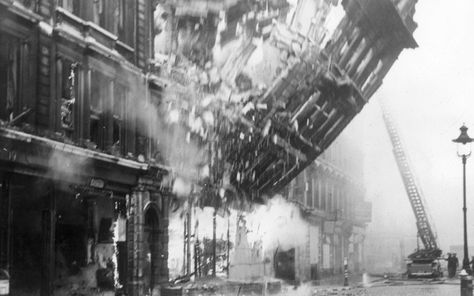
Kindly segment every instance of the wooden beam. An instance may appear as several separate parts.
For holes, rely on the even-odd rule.
[[[280,160],[279,161],[267,167],[264,172],[263,172],[252,186],[252,188],[255,188],[261,191],[260,189],[266,187],[266,186],[275,176],[275,175],[280,173],[279,167],[280,168],[284,165],[284,161]]]
[[[273,143],[278,146],[282,148],[286,151],[294,156],[295,158],[300,159],[304,161],[308,160],[307,159],[306,155],[299,150],[295,148],[289,143],[276,134],[274,135],[273,136]]]
[[[337,110],[333,108],[329,114],[329,116],[327,119],[323,124],[319,126],[315,133],[312,135],[311,136],[311,140],[312,142],[316,142],[317,140],[324,131],[329,126],[334,122],[337,114]]]

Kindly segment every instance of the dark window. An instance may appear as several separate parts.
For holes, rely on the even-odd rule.
[[[111,153],[115,155],[124,153],[124,148],[125,128],[124,115],[125,113],[126,95],[127,92],[125,87],[117,83],[114,88],[113,104],[112,113],[113,118],[112,135],[112,149]]]
[[[100,125],[99,121],[100,117],[94,114],[91,114],[90,121],[90,139],[96,146],[97,147],[98,146],[99,138]]]
[[[106,28],[105,23],[105,1],[103,0],[93,0],[92,3],[92,21],[96,24],[103,28]]]
[[[150,157],[157,160],[158,156],[159,149],[157,139],[157,137],[160,133],[159,128],[160,126],[159,121],[158,112],[155,112],[156,116],[151,118],[149,125],[150,131]],[[161,90],[150,90],[150,100],[151,106],[149,106],[155,110],[159,110],[159,106],[161,101]]]
[[[114,115],[113,128],[113,145],[119,147],[121,135],[121,130],[122,126],[121,122],[122,122],[120,118]]]
[[[99,243],[112,243],[113,241],[112,223],[112,219],[110,218],[102,218],[100,221],[99,227],[98,240]]]
[[[18,104],[19,102],[19,92],[21,88],[20,81],[21,73],[20,64],[20,43],[17,39],[4,35],[0,34],[0,119],[6,121],[11,121],[18,112],[19,108]]]
[[[148,153],[148,146],[149,142],[148,133],[148,123],[143,120],[138,120],[137,122],[136,139],[136,152],[137,156],[142,157],[143,157],[143,159],[148,156],[147,151]],[[140,104],[143,104],[139,109],[143,109],[147,107],[144,105],[144,102],[140,102]]]
[[[133,47],[134,12],[135,10],[135,1],[131,0],[57,0],[57,5],[85,20],[91,21],[97,25],[118,36],[121,41]]]
[[[74,2],[73,0],[58,0],[57,3],[58,6],[63,8],[69,11],[69,12],[73,12]]]
[[[119,10],[117,19],[118,21],[118,35],[119,39],[128,45],[133,47],[133,40],[134,18],[134,13],[135,9],[134,5],[134,1],[126,0],[118,0],[119,4]]]
[[[57,6],[62,8],[85,20],[91,21],[105,29],[105,14],[107,10],[104,0],[57,0]]]
[[[118,35],[119,31],[120,25],[123,25],[123,19],[124,13],[123,0],[93,0],[93,22],[115,35]],[[130,0],[127,2],[131,2]]]
[[[68,59],[62,58],[57,61],[58,89],[60,109],[60,126],[64,131],[66,136],[72,137],[75,127],[74,123],[75,117],[75,109],[78,90],[78,64]]]
[[[122,25],[123,27],[123,17],[121,16],[125,15],[122,13],[123,9],[123,0],[115,0],[111,1],[108,1],[108,6],[107,10],[109,11],[108,20],[106,28],[107,30],[116,35],[118,35],[119,31],[119,27]]]
[[[307,176],[306,180],[307,179],[306,183],[307,183],[306,187],[307,191],[306,193],[307,199],[307,207],[312,208],[313,208],[313,183],[311,170],[310,172],[308,169]]]
[[[129,30],[126,30],[130,28],[128,20],[133,14],[133,7],[131,7],[134,1],[126,0],[93,0],[92,9],[92,21],[96,24],[113,34],[119,36],[122,41],[128,42],[129,44],[130,40],[124,40],[127,34]]]
[[[321,205],[321,209],[325,211],[327,211],[327,198],[329,194],[329,189],[328,191],[329,185],[327,180],[323,180],[321,184],[322,184],[322,188]]]
[[[63,8],[74,14],[78,16],[80,16],[80,0],[58,0],[57,3],[58,6]]]
[[[321,181],[319,178],[319,176],[316,176],[317,179],[314,180],[314,186],[315,184],[314,191],[314,207],[316,208],[320,208],[321,189]]]
[[[90,141],[97,145],[97,149],[104,150],[105,146],[106,128],[106,122],[105,113],[106,103],[108,99],[108,81],[105,76],[100,73],[96,71],[92,71],[91,84],[90,109]]]

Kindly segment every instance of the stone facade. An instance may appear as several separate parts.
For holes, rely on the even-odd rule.
[[[75,292],[91,295],[104,291],[139,295],[158,290],[168,279],[168,207],[172,197],[166,177],[170,170],[162,164],[156,141],[158,111],[153,118],[145,117],[146,111],[159,109],[163,86],[148,69],[148,62],[153,56],[153,1],[77,1],[61,0],[19,1],[1,0],[0,5],[0,177],[1,182],[0,205],[0,268],[8,270],[11,276],[11,293],[26,295],[68,295]]]
[[[363,268],[363,249],[366,225],[371,219],[371,204],[364,199],[362,156],[358,150],[353,148],[348,140],[343,137],[337,139],[329,149],[317,160],[290,183],[288,191],[288,199],[299,204],[305,218],[308,223],[307,227],[308,235],[304,243],[295,248],[295,276],[301,280],[322,280],[334,275],[339,275],[343,273],[344,258],[347,258],[351,272],[361,272]]]

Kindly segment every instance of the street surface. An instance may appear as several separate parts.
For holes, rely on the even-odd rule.
[[[426,282],[400,281],[399,282],[385,283],[376,283],[375,285],[363,288],[361,287],[327,287],[325,288],[321,287],[307,291],[300,289],[294,293],[289,292],[284,295],[293,295],[304,296],[308,295],[315,296],[327,296],[331,295],[346,296],[402,296],[406,295],[425,296],[443,296],[460,295],[460,283],[453,281],[432,283]]]
[[[404,285],[396,286],[374,287],[370,288],[366,290],[368,296],[396,296],[409,295],[432,296],[445,296],[460,295],[460,285],[444,284],[435,285],[431,285]]]

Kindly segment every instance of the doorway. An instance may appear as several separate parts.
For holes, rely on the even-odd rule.
[[[144,252],[145,256],[144,273],[144,279],[147,290],[148,288],[151,293],[156,283],[157,274],[158,250],[158,238],[159,224],[158,213],[155,207],[149,207],[145,212],[144,240]]]

